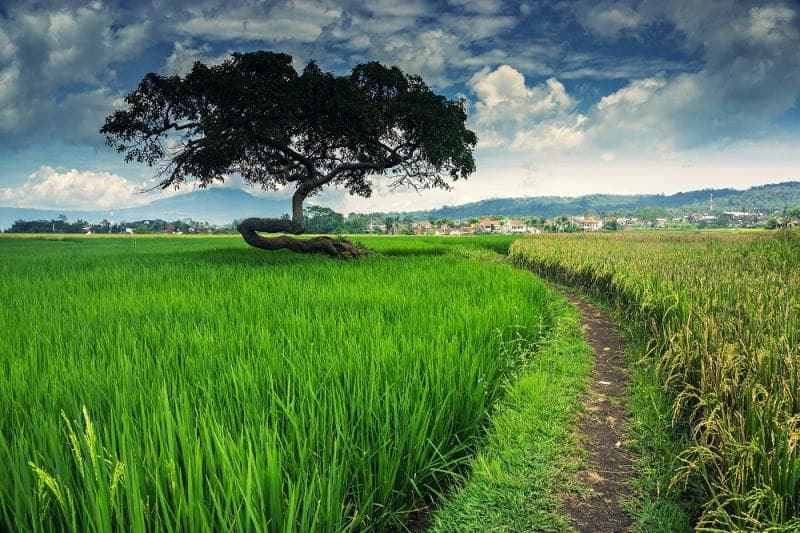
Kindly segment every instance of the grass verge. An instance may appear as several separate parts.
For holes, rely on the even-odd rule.
[[[671,483],[677,467],[677,456],[687,445],[684,432],[678,431],[672,426],[672,403],[660,385],[655,362],[646,356],[646,339],[641,331],[622,328],[626,335],[626,342],[630,380],[627,396],[627,405],[630,417],[629,428],[629,445],[636,453],[638,457],[635,469],[637,474],[630,482],[636,494],[635,498],[627,504],[626,510],[635,519],[633,531],[645,533],[676,532],[692,532],[690,515],[697,516],[698,510],[691,507],[682,497],[682,491]]]
[[[558,496],[570,479],[569,473],[575,469],[577,459],[570,453],[573,423],[581,392],[585,389],[591,368],[591,349],[585,340],[580,324],[580,312],[561,298],[551,304],[559,307],[552,312],[557,318],[551,330],[537,346],[528,351],[527,360],[507,382],[505,395],[494,411],[483,448],[471,461],[469,478],[461,488],[445,501],[433,517],[431,531],[562,531],[568,528]]]

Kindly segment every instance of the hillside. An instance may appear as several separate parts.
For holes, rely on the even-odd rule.
[[[737,190],[732,188],[699,190],[666,195],[603,195],[599,194],[576,197],[547,196],[524,198],[496,198],[455,206],[445,206],[438,209],[408,213],[373,213],[373,216],[408,215],[417,220],[436,218],[460,219],[490,215],[509,216],[538,216],[547,218],[564,215],[617,213],[626,214],[644,208],[660,208],[676,214],[709,211],[709,195],[713,194],[715,212],[734,210],[767,213],[779,212],[785,208],[800,205],[800,182],[786,182]],[[217,224],[224,224],[248,216],[278,217],[289,210],[289,200],[258,197],[240,189],[226,188],[213,188],[205,190],[198,190],[172,197],[160,199],[143,206],[115,210],[113,217],[115,221],[131,221],[158,218],[169,221],[187,218]],[[8,228],[17,220],[55,219],[62,214],[73,220],[80,218],[95,223],[112,218],[108,210],[83,211],[0,207],[0,229]]]
[[[800,182],[786,182],[777,184],[758,186],[743,190],[729,188],[721,189],[707,189],[678,193],[671,195],[604,195],[598,194],[576,197],[547,196],[524,198],[496,198],[455,206],[445,206],[439,209],[410,213],[416,219],[443,218],[458,219],[488,215],[513,216],[538,216],[547,218],[562,215],[579,214],[632,213],[641,208],[661,208],[675,213],[704,212],[709,210],[709,200],[712,193],[714,211],[744,211],[770,213],[800,204]]]

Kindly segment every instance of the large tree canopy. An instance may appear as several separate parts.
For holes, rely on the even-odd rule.
[[[285,236],[266,238],[256,232],[303,233],[303,201],[328,185],[344,187],[352,194],[368,197],[372,194],[372,175],[390,175],[392,187],[448,188],[451,182],[466,177],[476,169],[472,152],[478,138],[466,126],[465,104],[434,93],[421,78],[374,62],[356,66],[347,76],[324,72],[312,61],[298,75],[289,55],[263,51],[235,54],[219,65],[210,66],[197,62],[185,77],[147,74],[136,89],[126,97],[127,108],[110,114],[101,130],[108,144],[126,155],[124,160],[142,162],[159,168],[157,176],[160,188],[177,187],[193,178],[202,188],[231,174],[240,174],[246,182],[271,190],[294,186],[291,219],[246,218],[238,228],[249,245],[267,249],[288,248],[298,251],[320,251],[335,255],[350,252],[346,243],[323,238],[300,241]]]

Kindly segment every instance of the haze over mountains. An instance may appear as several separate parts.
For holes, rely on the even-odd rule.
[[[92,223],[98,223],[104,219],[118,222],[157,219],[172,221],[187,218],[213,224],[228,224],[234,220],[252,216],[279,217],[290,209],[289,201],[257,197],[243,190],[234,188],[212,188],[204,190],[199,190],[167,198],[159,199],[142,206],[118,209],[113,211],[105,210],[87,211],[0,207],[0,229],[8,228],[18,219],[26,220],[53,219],[63,214],[71,220],[82,219]]]
[[[443,218],[457,219],[489,215],[512,216],[538,216],[547,218],[560,215],[619,213],[631,213],[641,208],[662,208],[674,213],[709,212],[709,202],[712,195],[714,211],[742,211],[770,213],[800,204],[800,182],[785,182],[754,187],[746,190],[727,189],[706,189],[667,195],[589,195],[577,197],[561,197],[557,196],[489,199],[457,206],[446,206],[434,210],[395,214],[409,215],[416,219]],[[228,224],[234,220],[251,216],[278,217],[290,210],[289,200],[258,197],[240,189],[230,188],[211,188],[157,200],[143,206],[114,210],[113,217],[116,222],[155,219],[170,221],[188,218],[213,224]],[[15,220],[49,220],[65,214],[70,220],[82,219],[93,223],[113,219],[108,210],[86,211],[0,207],[0,229],[9,228]]]

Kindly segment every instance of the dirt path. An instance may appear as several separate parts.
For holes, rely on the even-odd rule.
[[[626,532],[632,524],[631,518],[622,510],[621,501],[633,494],[626,482],[633,474],[633,454],[625,446],[625,431],[626,417],[623,402],[626,387],[628,382],[624,367],[623,341],[616,327],[607,314],[582,298],[568,292],[562,291],[565,297],[582,311],[582,325],[588,341],[595,351],[594,366],[590,384],[582,399],[584,411],[579,417],[577,432],[579,446],[586,451],[586,468],[577,474],[579,482],[591,490],[585,495],[570,494],[565,499],[565,506],[578,532]]]

